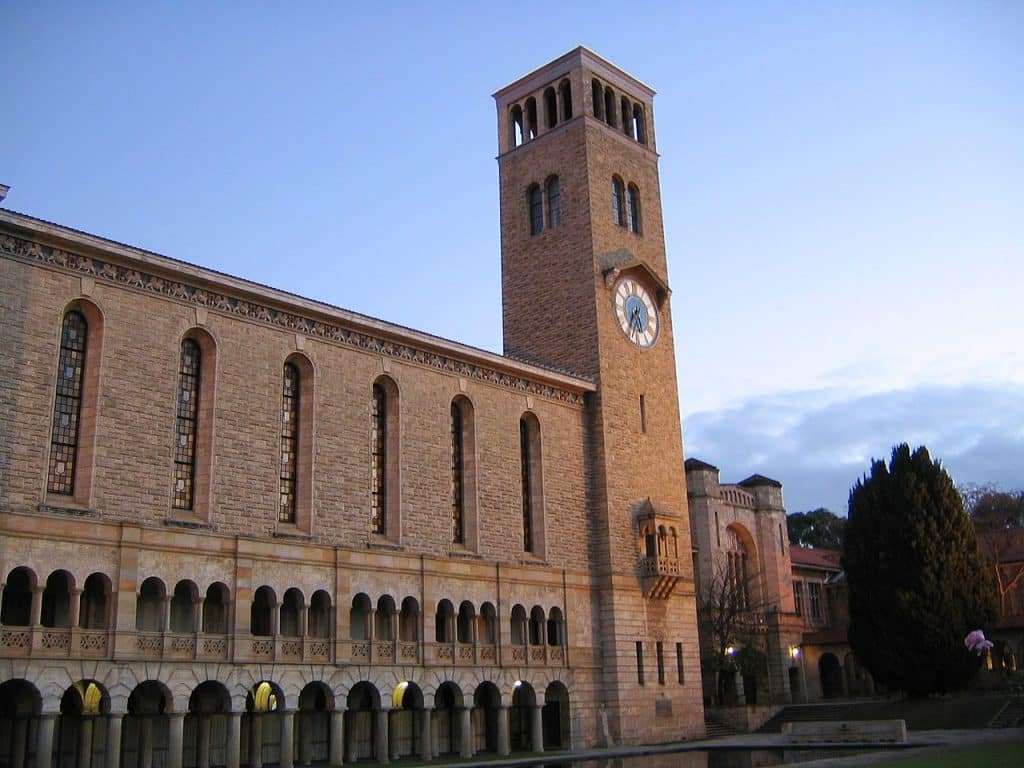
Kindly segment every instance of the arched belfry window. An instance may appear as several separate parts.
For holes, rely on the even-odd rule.
[[[600,120],[604,120],[604,90],[602,84],[595,78],[592,82],[592,108],[594,116]]]
[[[643,107],[639,104],[635,104],[632,111],[633,133],[634,138],[641,144],[647,144]]]
[[[524,141],[524,125],[522,108],[515,104],[510,111],[510,121],[511,139],[513,147],[519,147]]]
[[[296,492],[297,486],[300,401],[300,375],[297,367],[291,363],[285,363],[283,371],[282,389],[283,393],[281,417],[280,491],[278,515],[279,521],[289,523],[296,522]]]
[[[632,133],[632,109],[630,101],[626,96],[622,96],[620,102],[620,108],[621,128],[624,133],[628,136],[635,138]]]
[[[202,366],[202,354],[199,344],[191,338],[187,338],[181,343],[176,411],[175,456],[173,496],[173,508],[183,510],[193,510],[196,462],[196,446],[198,435],[200,385]]]
[[[641,230],[639,191],[635,184],[629,184],[627,191],[627,204],[626,208],[627,218],[627,225],[630,231],[639,234]]]
[[[372,533],[397,541],[400,537],[399,510],[398,399],[398,391],[394,381],[383,375],[373,384],[371,403],[371,469],[370,528]]]
[[[538,118],[536,101],[532,96],[525,101],[525,113],[526,127],[525,136],[526,140],[531,140],[536,138],[538,134]]]
[[[572,100],[572,92],[571,85],[568,79],[564,79],[559,86],[559,97],[561,102],[562,116],[563,122],[567,121],[573,117]]]
[[[73,495],[80,433],[81,411],[88,325],[84,316],[79,311],[68,311],[62,323],[56,393],[53,418],[47,488],[48,492],[65,495]]]
[[[625,192],[623,180],[615,175],[612,179],[612,210],[614,223],[618,226],[626,226],[625,199]]]
[[[544,556],[544,536],[541,446],[540,426],[535,415],[527,413],[520,420],[520,444],[523,544],[524,551],[542,557]]]
[[[616,103],[615,94],[611,87],[606,87],[604,91],[604,100],[605,122],[612,127],[616,127]]]
[[[530,235],[536,235],[541,233],[544,228],[543,213],[543,194],[539,184],[533,184],[528,188],[527,197],[529,210],[530,230]]]
[[[554,128],[558,122],[557,98],[555,90],[552,86],[545,90],[543,95],[545,118],[545,125],[546,129]]]
[[[552,228],[558,226],[561,222],[561,204],[560,181],[558,176],[551,176],[546,183],[546,189],[548,220],[548,226]]]

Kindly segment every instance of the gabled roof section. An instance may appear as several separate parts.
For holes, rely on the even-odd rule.
[[[768,486],[780,489],[782,488],[782,484],[778,481],[759,474],[754,474],[736,484],[743,487],[749,487]]]
[[[606,287],[611,288],[620,276],[631,273],[641,273],[655,288],[655,296],[660,309],[671,294],[671,290],[666,282],[651,268],[647,262],[637,257],[627,249],[619,249],[598,255],[597,260],[601,267]]]
[[[838,550],[819,548],[804,547],[790,544],[790,555],[791,561],[794,566],[817,568],[833,571],[841,570],[841,557],[842,553]]]
[[[684,465],[685,471],[711,471],[720,472],[719,468],[715,466],[696,458],[690,458],[685,460]]]

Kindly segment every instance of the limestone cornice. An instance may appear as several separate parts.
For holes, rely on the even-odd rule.
[[[587,379],[525,363],[250,282],[12,212],[0,208],[0,255],[23,262],[38,264],[254,322],[258,322],[306,336],[520,392],[576,406],[583,406],[586,393],[595,391],[595,385]]]

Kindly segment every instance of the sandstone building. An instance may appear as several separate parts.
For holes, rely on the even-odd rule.
[[[703,716],[693,577],[651,88],[580,47],[497,92],[505,355],[492,354],[6,210],[0,210],[0,763],[13,768],[281,766],[544,750],[600,744],[664,741],[701,735]]]
[[[727,597],[740,609],[728,628],[732,637],[743,638],[729,649],[735,657],[721,673],[715,668],[714,657],[723,655],[706,617],[701,620],[701,645],[705,704],[770,706],[832,698],[868,696],[878,692],[870,676],[856,661],[847,642],[848,616],[846,590],[838,550],[807,548],[789,544],[781,482],[756,474],[736,483],[721,483],[718,468],[694,457],[685,460],[691,531],[700,603],[706,606],[709,598]],[[755,646],[759,658],[741,658],[742,644]]]

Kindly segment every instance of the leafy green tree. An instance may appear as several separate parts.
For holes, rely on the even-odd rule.
[[[787,529],[790,542],[801,546],[808,547],[834,549],[841,549],[846,522],[845,518],[840,517],[824,507],[806,513],[800,512],[787,515]]]
[[[848,637],[853,652],[876,679],[888,687],[919,696],[963,687],[980,667],[980,658],[965,649],[963,639],[973,629],[990,629],[996,618],[998,601],[995,584],[962,501],[948,474],[923,446],[913,451],[905,443],[894,448],[888,468],[883,460],[873,460],[870,472],[851,489],[842,563],[848,580],[850,623]]]

